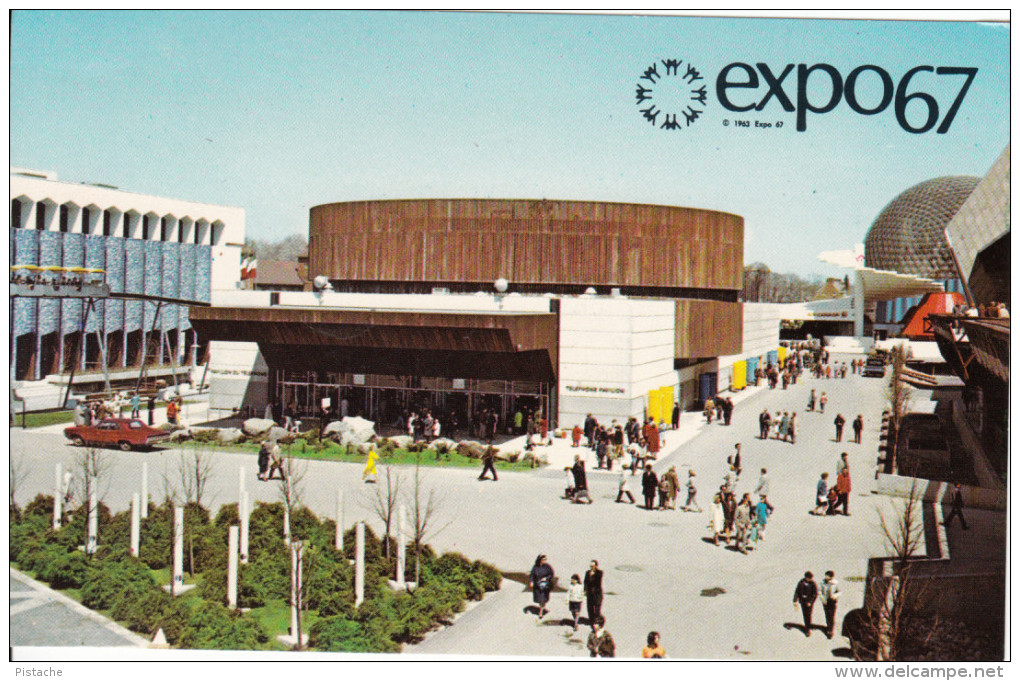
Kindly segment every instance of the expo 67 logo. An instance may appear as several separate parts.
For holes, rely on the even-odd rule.
[[[697,69],[690,64],[676,59],[665,59],[654,63],[646,69],[637,84],[636,95],[637,104],[643,117],[653,125],[666,130],[679,130],[690,125],[696,121],[704,110],[707,98],[706,85],[702,76]]]

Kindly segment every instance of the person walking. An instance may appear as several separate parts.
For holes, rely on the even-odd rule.
[[[593,629],[588,638],[587,645],[591,657],[605,657],[610,658],[615,657],[615,643],[611,635],[604,627],[605,622],[603,617],[599,617],[593,624]]]
[[[584,468],[584,464],[579,455],[575,455],[575,462],[571,470],[574,480],[574,502],[579,504],[583,500],[589,504],[594,503],[587,488],[586,473]]]
[[[834,420],[835,429],[836,433],[836,441],[841,442],[842,435],[845,422],[845,418],[841,414],[837,414],[836,418]]]
[[[379,457],[374,446],[369,451],[366,460],[366,464],[363,473],[363,481],[367,483],[374,483],[377,479],[377,473],[376,462]],[[270,477],[272,477],[272,470],[270,473]]]
[[[963,515],[964,499],[962,492],[961,484],[958,482],[954,484],[951,502],[951,510],[948,516],[946,516],[943,525],[948,528],[955,517],[959,517],[964,530],[969,530],[968,525]]]
[[[844,516],[849,516],[848,507],[848,502],[851,489],[851,480],[848,468],[844,468],[838,475],[835,487],[836,493],[836,501],[831,510],[833,515],[838,508],[842,507]]]
[[[665,651],[661,644],[661,637],[658,631],[651,631],[647,636],[647,644],[642,650],[641,656],[645,659],[661,659],[666,657]]]
[[[693,479],[696,475],[692,468],[688,473],[687,486],[687,499],[681,510],[687,512],[703,512],[696,500],[697,490]]]
[[[478,478],[479,481],[487,479],[487,473],[492,472],[492,481],[498,481],[498,477],[494,465],[496,458],[496,448],[490,446],[486,448],[482,456],[483,465],[483,469]]]
[[[680,407],[679,402],[675,402],[672,412],[671,418],[671,422],[672,430],[677,430],[679,425],[681,411]]]
[[[724,505],[723,507],[724,491],[720,487],[720,491],[715,494],[713,498],[710,510],[710,527],[712,531],[712,539],[714,544],[718,545],[720,536],[725,537],[725,529],[726,527]]]
[[[645,439],[648,456],[653,459],[656,459],[661,446],[658,428],[653,419],[649,418],[643,430],[644,439]]]
[[[704,413],[708,423],[711,424],[715,409],[715,402],[712,397],[708,397],[704,404]]]
[[[736,508],[734,520],[736,535],[735,547],[742,553],[747,554],[747,545],[750,538],[751,524],[751,507],[750,494],[745,493]]]
[[[759,438],[763,440],[767,439],[771,421],[771,417],[767,409],[764,409],[759,416],[759,431],[760,433]]]
[[[676,511],[676,501],[679,489],[679,479],[676,471],[675,466],[671,466],[667,473],[663,475],[663,479],[667,481],[666,498],[666,508]]]
[[[788,426],[788,432],[790,439],[791,444],[796,444],[796,425],[795,421],[796,417],[796,412],[793,412],[790,416]]]
[[[838,476],[843,470],[849,468],[848,457],[847,452],[842,452],[840,457],[837,461],[836,471]]]
[[[590,412],[586,417],[583,429],[588,448],[594,448],[594,436],[597,426],[597,422],[594,418]]]
[[[270,460],[270,467],[267,480],[273,479],[274,473],[278,470],[281,480],[286,480],[286,474],[284,467],[281,449],[278,443],[275,440],[270,442],[269,452]],[[374,449],[372,449],[369,455],[370,459]],[[374,462],[372,468],[374,476]],[[372,482],[376,481],[373,478]]]
[[[584,588],[577,573],[571,576],[571,584],[568,590],[567,598],[568,608],[573,618],[573,630],[577,631],[581,609],[584,599]]]
[[[731,419],[734,407],[732,399],[728,397],[723,398],[723,412],[724,422],[728,427],[731,423]]]
[[[735,453],[732,455],[730,463],[731,468],[738,478],[742,472],[741,461],[741,443],[735,443]]]
[[[645,506],[646,510],[652,510],[654,507],[655,498],[658,485],[658,478],[652,468],[652,464],[649,463],[645,465],[645,470],[642,477],[642,491],[645,502]]]
[[[139,394],[136,392],[132,394],[130,400],[131,414],[131,418],[135,419],[139,418],[141,399]]]
[[[555,574],[553,569],[547,562],[547,557],[544,553],[537,556],[529,575],[528,587],[532,589],[534,603],[538,604],[538,619],[541,620],[547,612],[546,606],[555,582]]]
[[[854,442],[860,445],[861,441],[861,435],[863,428],[863,417],[859,413],[852,423],[852,427],[854,432]]]
[[[625,495],[628,498],[631,504],[637,503],[630,489],[629,483],[629,479],[633,473],[628,475],[626,467],[621,465],[619,473],[618,488],[618,495],[616,499],[616,503],[621,503]]]
[[[820,412],[823,413],[825,412],[825,407],[828,401],[826,393],[822,391],[819,401]]]
[[[728,541],[734,536],[734,527],[737,505],[737,501],[734,492],[724,487],[722,501],[725,524],[724,527],[724,535]]]
[[[589,569],[585,574],[583,584],[583,590],[587,605],[588,623],[591,625],[602,616],[601,610],[603,599],[603,571],[599,568],[597,560],[592,559],[590,563]]]
[[[268,480],[267,476],[269,468],[270,456],[270,446],[267,440],[261,443],[258,455],[258,473],[257,478],[263,481]]]
[[[153,426],[154,424],[154,413],[156,406],[156,398],[154,394],[148,397],[147,403],[148,421],[148,425]]]
[[[835,625],[835,615],[840,594],[838,583],[834,576],[834,571],[830,570],[825,573],[824,578],[820,586],[820,597],[823,607],[826,623],[826,628],[825,632],[828,639],[832,639],[834,635]]]
[[[772,510],[766,495],[761,495],[758,502],[752,509],[752,523],[755,529],[754,534],[754,540],[757,541],[763,539],[763,534]]]
[[[815,390],[816,389],[812,388],[810,394],[807,406],[807,411],[814,411],[816,400]]]
[[[814,515],[824,515],[827,513],[828,501],[828,472],[822,472],[816,487],[816,501],[814,510],[810,513]]]
[[[804,573],[803,579],[799,581],[795,589],[793,599],[794,607],[800,606],[803,618],[805,635],[810,637],[812,624],[811,625],[813,607],[818,595],[818,588],[811,572],[808,571]]]
[[[770,488],[770,479],[767,472],[767,469],[763,467],[761,470],[759,480],[755,489],[755,494],[761,498],[765,498],[769,494]],[[775,509],[767,502],[770,514]]]

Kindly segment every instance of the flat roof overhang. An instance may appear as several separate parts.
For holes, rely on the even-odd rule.
[[[244,341],[256,343],[272,367],[296,370],[316,370],[374,374],[555,382],[558,363],[559,317],[554,313],[456,313],[413,311],[389,311],[283,307],[213,307],[191,309],[191,323],[202,340]]]

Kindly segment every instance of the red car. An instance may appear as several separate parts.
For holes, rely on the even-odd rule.
[[[115,445],[126,451],[136,447],[148,446],[168,437],[169,433],[149,427],[139,419],[121,418],[106,418],[96,424],[88,426],[74,426],[63,429],[65,436],[78,446],[92,445],[103,446],[110,446]]]

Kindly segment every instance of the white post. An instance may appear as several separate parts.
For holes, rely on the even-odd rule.
[[[53,510],[53,529],[59,529],[61,525],[63,493],[63,483],[62,464],[58,462],[56,465],[55,476],[54,501]]]
[[[343,494],[341,490],[337,490],[337,500],[335,521],[336,525],[335,534],[335,546],[336,550],[342,552],[343,550]]]
[[[355,607],[358,607],[364,600],[364,561],[365,539],[365,526],[363,521],[359,521],[356,526],[356,550],[355,583]]]
[[[143,461],[142,466],[141,501],[140,512],[140,516],[143,520],[148,518],[149,493],[148,486],[148,463]]]
[[[91,492],[88,513],[88,537],[86,545],[86,553],[90,555],[94,554],[97,548],[98,540],[98,508],[95,490]]]
[[[406,549],[405,508],[403,504],[398,505],[398,523],[396,580],[398,588],[406,588],[405,576],[406,566]]]
[[[290,634],[293,638],[297,636],[297,619],[298,615],[297,608],[297,597],[298,563],[297,544],[290,544],[291,562],[291,589],[290,593],[291,615]]]
[[[245,468],[243,465],[239,467],[239,501],[245,493],[246,489]]]
[[[240,562],[244,564],[248,564],[249,554],[249,497],[246,491],[242,493],[239,505],[240,537]]]
[[[283,525],[284,537],[284,541],[289,544],[291,540],[291,536],[290,519],[289,510],[285,504],[284,507],[284,518]]]
[[[131,508],[130,549],[132,555],[138,558],[140,545],[140,497],[139,493],[133,493],[132,497]]]
[[[229,526],[228,541],[228,579],[227,588],[228,606],[231,610],[235,610],[237,606],[238,574],[238,558],[239,528],[235,525]]]
[[[184,582],[183,573],[183,545],[184,523],[184,508],[181,506],[176,506],[174,510],[175,525],[174,532],[173,580],[171,590],[171,595],[175,596],[179,593]]]

